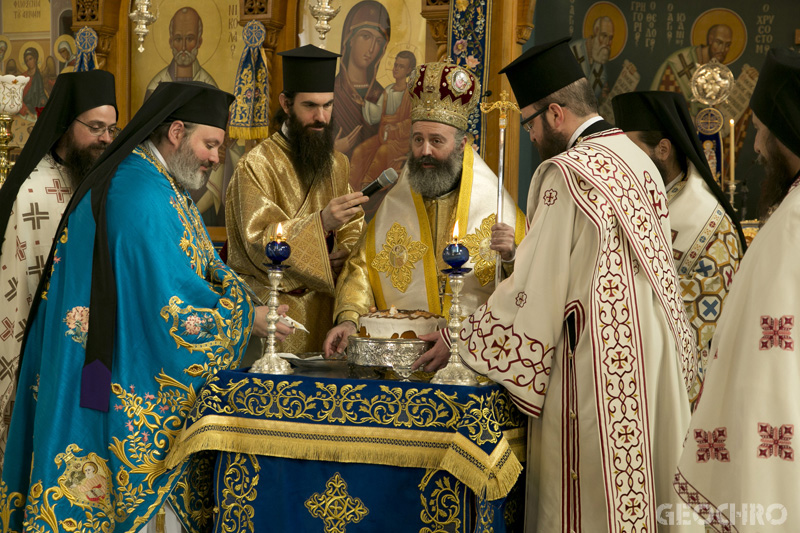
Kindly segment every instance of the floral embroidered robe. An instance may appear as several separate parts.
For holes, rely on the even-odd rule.
[[[48,154],[39,163],[20,189],[6,231],[0,262],[0,292],[2,299],[0,310],[0,474],[8,433],[8,426],[13,406],[20,349],[31,304],[52,245],[53,239],[62,215],[73,193],[65,168],[59,164]]]
[[[528,201],[529,231],[517,250],[515,272],[498,287],[486,303],[464,320],[459,342],[460,357],[473,369],[506,386],[518,407],[530,416],[527,473],[526,532],[591,531],[627,532],[658,531],[657,506],[678,501],[670,487],[689,419],[688,388],[694,376],[693,339],[676,286],[676,275],[672,264],[667,206],[662,183],[652,162],[617,128],[582,138],[572,149],[544,162],[534,175]]]
[[[699,393],[708,363],[708,352],[717,322],[741,258],[743,249],[734,224],[690,161],[687,178],[674,185],[667,193],[671,228],[673,256],[679,279],[679,287],[689,321],[694,331],[697,344],[698,371],[689,398],[694,400]]]
[[[365,313],[373,303],[381,309],[386,309],[393,305],[400,309],[419,309],[446,315],[450,305],[449,282],[443,308],[440,293],[446,278],[440,271],[448,266],[442,258],[442,251],[451,242],[454,224],[458,220],[462,242],[469,249],[470,259],[464,266],[474,269],[464,276],[461,303],[465,313],[469,313],[486,300],[494,289],[495,264],[496,252],[490,249],[491,227],[495,222],[498,180],[486,163],[467,145],[464,151],[461,180],[458,191],[437,199],[424,199],[412,190],[405,171],[387,195],[347,262],[337,285],[335,316],[338,324],[347,319],[357,323],[358,316]],[[515,228],[515,243],[521,242],[526,228],[525,218],[509,194],[504,192],[503,222]]]
[[[0,488],[0,515],[9,531],[138,531],[168,499],[188,530],[197,531],[208,526],[213,502],[210,490],[213,461],[202,457],[167,471],[165,462],[170,447],[194,401],[196,391],[219,370],[237,366],[250,336],[254,311],[242,280],[220,260],[213,248],[199,213],[187,193],[173,186],[167,173],[152,153],[140,146],[120,164],[110,186],[107,201],[109,247],[118,291],[117,323],[109,411],[103,412],[79,407],[79,391],[87,338],[93,246],[95,227],[89,194],[81,200],[58,239],[51,277],[30,326],[22,361],[20,379]]]
[[[800,405],[795,396],[800,389],[800,363],[798,352],[796,320],[800,315],[800,272],[796,253],[800,248],[800,189],[797,182],[758,233],[745,254],[726,302],[711,345],[712,360],[693,416],[675,479],[675,489],[683,500],[709,521],[712,531],[741,532],[800,531],[800,467],[795,456],[794,428],[800,421]]]
[[[282,224],[284,238],[291,247],[291,255],[285,264],[292,267],[284,273],[279,303],[289,305],[288,315],[306,326],[310,333],[297,331],[279,345],[281,351],[293,353],[320,351],[326,335],[333,323],[335,281],[328,257],[329,250],[320,214],[331,199],[353,192],[348,183],[350,165],[346,157],[335,151],[332,175],[319,179],[309,190],[305,190],[290,160],[290,146],[283,134],[275,133],[252,150],[240,160],[226,194],[226,224],[228,239],[228,263],[248,283],[263,302],[267,301],[269,286],[266,265],[271,264],[265,253],[266,244],[274,239],[278,222]],[[359,214],[334,232],[333,249],[352,250],[362,231],[363,215]]]

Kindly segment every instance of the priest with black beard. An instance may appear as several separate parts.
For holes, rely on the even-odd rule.
[[[331,119],[334,102],[334,81],[338,54],[308,45],[282,53],[284,86],[279,98],[281,109],[275,119],[278,130],[239,161],[227,191],[226,202],[226,223],[228,238],[228,264],[241,275],[259,297],[266,301],[269,291],[265,245],[276,238],[278,223],[282,226],[281,236],[291,246],[292,254],[286,262],[291,268],[285,272],[279,302],[288,305],[291,317],[307,326],[310,333],[297,331],[279,346],[282,352],[298,353],[321,350],[325,335],[332,324],[335,284],[343,264],[362,232],[363,212],[361,205],[369,199],[349,186],[350,164],[346,156],[334,150]]]
[[[469,70],[446,62],[432,62],[418,66],[408,82],[412,124],[409,155],[406,166],[394,187],[388,193],[348,261],[337,285],[335,316],[338,325],[330,331],[324,345],[326,357],[343,351],[351,334],[355,333],[359,316],[374,306],[380,309],[418,309],[447,316],[450,308],[450,289],[442,269],[447,267],[442,258],[443,249],[453,240],[454,225],[458,223],[458,238],[469,249],[470,257],[465,266],[473,270],[464,278],[461,302],[464,313],[469,314],[486,301],[495,288],[495,261],[502,260],[506,274],[511,272],[516,246],[525,234],[525,218],[508,193],[504,191],[503,221],[496,223],[498,179],[473,148],[467,137],[468,117],[480,98],[480,83]],[[447,336],[433,333],[421,339],[437,342],[433,348],[420,357],[413,367],[432,371],[446,364]]]
[[[57,79],[49,100],[38,119],[5,184],[0,189],[0,235],[3,239],[0,255],[0,285],[4,296],[0,319],[3,326],[0,335],[0,368],[5,369],[0,376],[0,466],[3,458],[8,428],[5,421],[10,417],[15,395],[15,379],[22,339],[31,304],[61,217],[76,187],[116,135],[117,115],[114,76],[105,70],[61,74]]]
[[[800,531],[800,466],[795,457],[796,441],[792,440],[800,417],[800,381],[797,319],[800,315],[800,159],[800,52],[786,48],[771,48],[766,57],[750,101],[756,133],[753,147],[766,171],[762,187],[762,208],[771,213],[745,253],[717,324],[710,351],[712,362],[692,419],[674,481],[675,490],[688,505],[694,508],[713,530],[766,531],[772,525],[783,531]],[[748,524],[730,502],[747,502],[752,518],[765,509],[765,526],[757,527],[754,519]]]

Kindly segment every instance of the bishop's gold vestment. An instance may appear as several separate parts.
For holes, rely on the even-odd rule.
[[[274,239],[278,223],[282,223],[283,237],[291,247],[291,256],[284,264],[291,266],[284,274],[279,303],[290,305],[287,315],[304,324],[311,333],[296,331],[280,347],[281,351],[295,353],[321,350],[325,336],[332,325],[335,280],[329,263],[325,232],[322,225],[321,212],[331,199],[352,192],[348,182],[350,167],[348,159],[341,153],[335,151],[332,175],[321,177],[308,191],[301,182],[290,159],[290,144],[281,133],[277,132],[253,149],[240,160],[227,191],[226,206],[226,223],[228,238],[228,264],[239,273],[265,303],[270,290],[266,266],[270,262],[265,253],[265,244]],[[362,230],[363,215],[359,215],[335,231],[334,249],[352,250]]]

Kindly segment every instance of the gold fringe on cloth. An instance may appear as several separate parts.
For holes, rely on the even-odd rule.
[[[228,133],[231,138],[244,139],[266,139],[270,134],[268,126],[250,128],[244,127],[234,127],[232,126],[228,128]]]
[[[167,468],[175,468],[197,451],[210,450],[298,459],[386,465],[390,466],[441,469],[448,472],[485,500],[494,500],[506,497],[522,471],[522,466],[518,457],[525,457],[525,450],[515,446],[513,450],[508,440],[524,442],[525,427],[506,431],[492,453],[488,454],[459,433],[366,427],[339,426],[229,417],[209,415],[183,431],[173,446],[167,459]]]

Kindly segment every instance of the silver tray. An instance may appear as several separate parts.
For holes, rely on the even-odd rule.
[[[346,350],[347,358],[350,364],[367,367],[376,367],[391,368],[405,380],[412,374],[411,366],[419,356],[433,347],[434,342],[417,339],[376,339],[351,335],[348,340],[348,345]]]
[[[297,370],[300,375],[315,376],[345,377],[349,377],[348,362],[343,359],[326,359],[322,358],[322,352],[309,352],[300,354],[296,357],[283,357],[283,359],[289,363]]]

